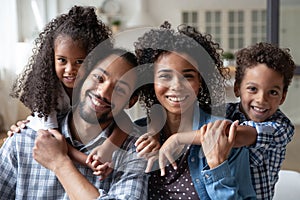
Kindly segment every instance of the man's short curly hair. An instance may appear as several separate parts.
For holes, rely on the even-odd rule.
[[[103,22],[99,21],[95,12],[95,8],[91,7],[73,6],[67,14],[62,14],[50,21],[39,35],[34,42],[35,46],[33,49],[33,53],[23,71],[18,77],[14,83],[12,89],[11,96],[15,98],[19,98],[21,102],[33,112],[38,112],[40,117],[44,116],[47,117],[52,111],[56,109],[58,104],[57,100],[59,95],[60,82],[56,74],[55,68],[54,45],[56,38],[60,36],[66,36],[71,37],[73,41],[77,42],[83,50],[85,50],[87,54],[93,50],[97,45],[104,41],[110,41],[111,31]]]
[[[177,30],[171,29],[171,26],[169,22],[165,22],[158,29],[152,29],[139,38],[134,44],[135,50],[140,67],[144,67],[146,73],[142,73],[144,78],[140,79],[147,83],[141,87],[140,98],[140,102],[146,107],[147,113],[153,104],[159,103],[156,97],[154,89],[154,74],[153,70],[156,60],[163,54],[174,52],[186,54],[195,61],[196,61],[201,78],[202,84],[202,88],[197,95],[200,107],[207,112],[211,113],[212,104],[216,105],[225,100],[224,86],[225,80],[229,78],[228,69],[224,68],[220,55],[223,51],[217,43],[213,42],[211,36],[202,34],[193,27],[185,25],[178,26]]]
[[[280,48],[273,44],[262,42],[256,44],[240,50],[236,54],[236,65],[237,63],[235,79],[237,85],[240,85],[242,81],[245,74],[245,70],[248,68],[252,68],[260,64],[265,64],[267,67],[272,69],[279,73],[283,76],[284,86],[284,91],[286,92],[291,81],[293,77],[296,66],[290,54],[289,53],[289,49],[285,48]]]

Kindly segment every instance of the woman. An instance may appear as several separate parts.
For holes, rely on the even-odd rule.
[[[149,181],[148,199],[255,199],[255,194],[251,184],[248,156],[248,151],[242,148],[238,149],[232,149],[234,141],[235,123],[230,127],[229,136],[222,134],[217,137],[212,130],[220,129],[218,131],[225,129],[228,123],[219,121],[213,125],[205,126],[207,129],[201,129],[203,125],[218,119],[211,114],[222,115],[222,102],[225,98],[224,93],[224,82],[229,73],[223,69],[218,50],[222,51],[217,44],[211,41],[210,36],[199,33],[193,27],[185,26],[179,26],[178,31],[172,30],[169,23],[165,22],[159,29],[153,29],[143,35],[135,44],[135,50],[139,63],[145,70],[143,80],[148,83],[142,86],[140,100],[147,110],[148,118],[136,121],[138,125],[156,126],[158,122],[165,121],[161,131],[154,127],[154,130],[158,131],[161,144],[174,133],[183,132],[200,129],[200,131],[204,138],[201,147],[195,145],[181,147],[176,162],[177,169],[173,170],[172,166],[167,166],[166,174],[163,169],[161,176],[159,170],[152,171]],[[151,113],[151,108],[157,104],[161,106],[162,113],[158,115]],[[140,143],[141,147],[146,145]],[[219,143],[215,144],[216,139]]]

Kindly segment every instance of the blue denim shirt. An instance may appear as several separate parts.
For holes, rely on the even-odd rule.
[[[190,152],[188,159],[188,163],[191,177],[195,188],[201,200],[213,199],[214,200],[220,199],[220,200],[243,199],[256,199],[256,195],[252,185],[250,172],[249,153],[247,148],[233,148],[228,159],[216,168],[210,170],[200,145],[191,145]],[[193,130],[200,129],[202,125],[224,118],[217,117],[207,114],[196,105],[194,110]],[[148,124],[146,118],[142,118],[134,122],[139,126],[144,127]]]
[[[192,179],[196,190],[201,200],[212,199],[220,199],[224,200],[235,199],[256,199],[256,195],[252,185],[251,180],[249,158],[249,154],[248,149],[244,148],[234,148],[231,152],[227,161],[224,162],[220,165],[214,169],[210,169],[207,163],[200,145],[192,145],[190,150],[190,154],[188,160],[189,168]],[[200,109],[195,109],[200,111],[194,115],[194,125],[193,130],[200,129],[202,125],[216,120],[221,118],[214,117],[204,112]]]

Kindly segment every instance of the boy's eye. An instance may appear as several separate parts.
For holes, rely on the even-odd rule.
[[[271,90],[270,93],[271,95],[275,96],[279,94],[279,92],[275,90]]]
[[[253,92],[257,91],[257,88],[255,87],[247,87],[247,89],[249,92]]]

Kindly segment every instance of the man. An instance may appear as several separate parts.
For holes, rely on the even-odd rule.
[[[60,130],[39,131],[38,134],[33,130],[29,128],[22,130],[21,134],[16,134],[8,139],[0,150],[0,192],[3,199],[97,199],[146,199],[147,176],[144,172],[145,168],[145,161],[137,157],[134,145],[134,133],[130,134],[121,147],[113,155],[114,169],[110,175],[102,181],[87,167],[74,164],[67,154],[68,149],[66,140],[74,147],[82,152],[87,153],[94,147],[102,143],[110,134],[115,126],[113,116],[123,110],[129,100],[130,107],[136,102],[130,97],[134,90],[137,76],[133,68],[136,64],[135,57],[130,53],[117,49],[110,51],[97,49],[87,59],[86,65],[82,65],[81,79],[77,86],[79,93],[73,97],[79,97],[78,103],[73,109],[73,113],[69,112],[60,122]]]

